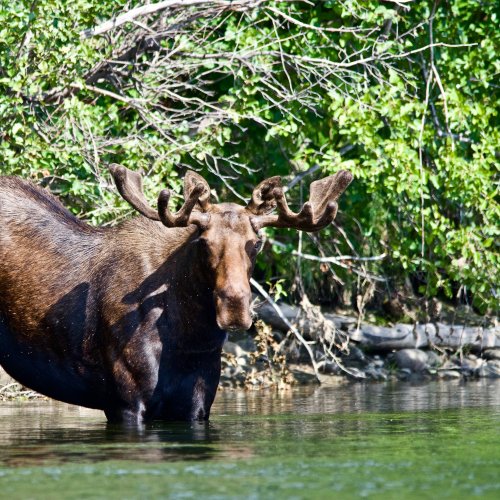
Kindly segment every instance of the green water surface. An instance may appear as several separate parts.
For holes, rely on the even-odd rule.
[[[102,413],[54,402],[4,403],[0,404],[0,499],[19,499],[131,499],[337,499],[364,498],[381,499],[500,498],[500,382],[492,379],[466,383],[454,381],[413,384],[354,384],[280,392],[225,392],[218,395],[210,422],[180,423],[154,423],[137,429],[107,424]]]

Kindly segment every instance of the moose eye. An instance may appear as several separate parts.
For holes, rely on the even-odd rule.
[[[261,241],[257,241],[254,245],[254,251],[258,251],[260,249],[261,245]]]

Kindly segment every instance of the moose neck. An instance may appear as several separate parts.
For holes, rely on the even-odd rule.
[[[128,291],[120,301],[124,304],[128,304],[127,310],[138,308],[141,317],[146,318],[152,309],[164,311],[155,320],[160,330],[160,335],[165,334],[180,346],[192,343],[202,338],[207,339],[217,338],[221,343],[225,334],[217,325],[213,294],[203,269],[202,257],[197,244],[192,242],[199,237],[197,226],[167,229],[161,223],[152,221],[144,217],[136,217],[121,224],[109,232],[113,241],[105,247],[113,249],[114,259],[120,262],[120,272],[116,273],[114,268],[107,265],[102,273],[108,276],[112,283],[111,287],[119,294],[125,287]],[[110,261],[101,256],[100,262]]]
[[[169,257],[168,298],[166,304],[169,314],[175,315],[183,337],[187,341],[208,341],[222,344],[225,340],[227,334],[217,326],[216,311],[213,296],[214,289],[210,284],[203,263],[203,256],[198,245],[192,242],[198,237],[197,229],[189,235],[184,243]]]

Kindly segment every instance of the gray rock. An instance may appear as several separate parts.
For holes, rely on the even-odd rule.
[[[337,385],[344,382],[345,378],[341,376],[334,375],[328,374],[324,374],[320,373],[319,376],[319,380],[322,386],[323,385]]]
[[[469,376],[473,374],[475,367],[475,363],[474,366],[472,366],[464,359],[461,365],[461,368],[460,373],[464,376]]]
[[[297,362],[300,356],[300,350],[297,341],[294,339],[284,339],[279,345],[277,352],[277,355],[285,355],[286,360],[289,362]]]
[[[229,377],[225,375],[221,375],[219,384],[220,384],[221,387],[226,388],[235,388],[236,385],[232,377]]]
[[[344,371],[344,374],[348,376],[349,378],[353,378],[358,380],[367,378],[366,375],[363,370],[353,367],[349,366],[349,367],[344,367],[349,371]]]
[[[359,361],[356,361],[342,360],[342,364],[345,369],[350,370],[350,371],[355,369],[364,372],[365,368],[367,367],[368,363]]]
[[[485,350],[482,357],[487,360],[500,360],[500,349],[487,349],[489,350]]]
[[[431,367],[437,367],[442,366],[443,362],[440,356],[434,351],[428,351],[426,352],[427,356],[427,365]]]
[[[318,371],[319,373],[332,374],[337,374],[340,372],[340,368],[338,367],[337,363],[331,362],[329,362],[325,360],[321,361],[317,364]]]
[[[398,371],[395,373],[395,377],[399,380],[406,380],[410,377],[412,372],[409,370],[405,369],[405,370]]]
[[[264,363],[256,361],[252,366],[257,372],[261,372],[265,370],[266,369],[266,365]]]
[[[474,373],[474,375],[478,376],[478,370],[482,367],[480,366],[486,365],[487,361],[481,358],[478,358],[475,363],[476,363]]]
[[[242,349],[243,353],[249,353],[257,351],[257,347],[255,343],[252,339],[247,339],[239,341],[235,343]]]
[[[478,377],[493,378],[500,378],[500,360],[492,360],[482,364],[476,369],[475,373]]]
[[[315,376],[315,375],[303,370],[299,368],[293,368],[289,370],[294,381],[298,384],[303,385],[314,383],[318,383],[318,381]]]
[[[438,375],[440,379],[457,379],[462,378],[462,376],[460,372],[455,370],[442,370],[438,372]]]
[[[459,370],[461,369],[461,365],[458,360],[448,360],[442,365],[441,369],[446,370]]]
[[[321,361],[328,361],[328,359],[324,353],[325,352],[323,352],[319,350],[313,349],[313,352],[315,360],[319,363]]]
[[[412,371],[410,372],[419,372],[425,369],[428,357],[426,352],[416,349],[403,349],[403,350],[396,352],[393,358],[400,370],[407,369]]]
[[[283,333],[280,331],[276,330],[272,330],[272,335],[274,339],[277,343],[281,343],[283,341],[284,337]]]
[[[472,359],[472,357],[467,357],[469,358],[464,358],[461,365],[463,370],[472,372],[473,371],[479,366],[480,362],[476,359]]]
[[[349,347],[349,354],[345,355],[342,356],[343,359],[351,361],[362,361],[366,358],[365,357],[362,351],[358,347],[351,345]]]
[[[373,379],[378,380],[383,380],[387,379],[387,376],[382,371],[378,369],[374,366],[368,366],[364,371],[366,376]]]
[[[240,346],[237,344],[233,342],[228,341],[224,344],[223,348],[223,352],[226,353],[233,355],[233,356],[238,357],[244,354],[244,353]]]
[[[241,366],[245,366],[249,364],[251,362],[251,358],[247,355],[243,355],[239,357],[238,357],[236,361],[237,361],[237,364]]]
[[[243,368],[240,366],[235,367],[233,366],[226,366],[228,367],[224,368],[223,373],[222,373],[225,377],[230,378],[234,377],[244,372]]]

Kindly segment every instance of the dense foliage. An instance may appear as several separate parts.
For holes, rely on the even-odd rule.
[[[149,14],[99,36],[81,36],[83,31],[138,5],[111,0],[48,0],[8,2],[3,0],[0,13],[0,168],[3,173],[22,175],[51,189],[79,216],[94,223],[115,223],[132,212],[118,197],[106,169],[113,161],[144,172],[146,191],[152,205],[159,190],[169,185],[179,193],[185,168],[201,169],[221,200],[249,199],[252,188],[265,177],[281,175],[286,183],[317,164],[321,167],[289,190],[290,205],[296,209],[310,182],[344,167],[353,171],[355,179],[342,199],[337,223],[319,236],[303,236],[301,251],[316,255],[387,256],[385,260],[321,263],[302,260],[301,274],[289,252],[298,247],[297,233],[268,230],[268,237],[287,246],[267,245],[260,257],[258,277],[265,280],[283,275],[292,281],[299,274],[306,292],[320,300],[344,296],[355,282],[359,291],[368,289],[374,275],[381,294],[400,291],[405,278],[411,278],[416,292],[428,295],[461,296],[485,310],[488,306],[498,310],[500,206],[500,134],[499,129],[500,3],[468,0],[397,2],[356,1],[282,2],[241,2],[230,10],[219,2],[172,8]]]

